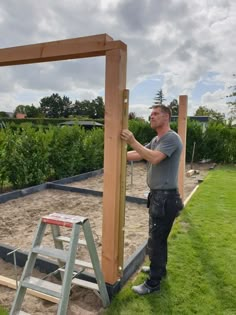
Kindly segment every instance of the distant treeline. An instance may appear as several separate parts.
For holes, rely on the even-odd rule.
[[[104,118],[104,112],[105,108],[103,98],[99,96],[92,100],[85,100],[81,101],[77,100],[74,103],[66,96],[61,97],[58,93],[54,93],[50,96],[42,98],[39,103],[39,108],[33,105],[18,105],[15,109],[13,114],[15,118],[17,113],[24,114],[28,118],[64,118],[82,116],[86,116],[92,119],[97,118],[95,119]],[[0,112],[0,117],[3,118],[9,115],[5,112]]]

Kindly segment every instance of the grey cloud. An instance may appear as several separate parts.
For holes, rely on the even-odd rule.
[[[117,16],[122,22],[120,25],[121,28],[126,29],[134,33],[142,34],[146,34],[151,28],[157,24],[169,22],[172,23],[177,20],[184,21],[184,16],[188,15],[188,10],[190,10],[187,5],[187,2],[183,1],[182,2],[178,2],[171,0],[168,1],[164,0],[155,1],[157,0],[142,1],[132,0],[125,0],[120,2],[117,8]]]
[[[213,44],[201,42],[202,41],[196,41],[196,39],[192,39],[188,38],[181,44],[176,49],[173,53],[175,59],[180,61],[183,62],[189,62],[193,61],[193,64],[198,60],[199,63],[200,61],[204,63],[204,59],[208,63],[210,58],[211,62],[212,62],[216,61],[219,56],[215,46]]]
[[[132,32],[143,31],[148,27],[152,19],[152,17],[147,13],[150,13],[149,4],[149,2],[145,2],[130,0],[126,1],[122,1],[118,7],[118,15],[121,19],[122,23],[121,24],[121,28],[124,22],[124,26]],[[148,20],[147,18],[148,15]]]
[[[102,34],[105,32],[106,22],[105,18],[103,22],[104,28],[101,24],[101,16],[96,2],[72,1],[65,1],[43,0],[35,2],[36,1],[24,0],[18,1],[10,0],[6,1],[2,0],[0,2],[1,9],[4,13],[4,20],[1,26],[1,32],[8,35],[1,40],[1,47],[9,47],[34,43],[44,41],[56,40],[71,37],[77,37],[95,34],[101,30]],[[97,32],[94,29],[97,22]]]
[[[39,10],[37,3],[33,7],[30,1],[15,1],[11,0],[7,1],[0,1],[1,9],[4,13],[4,20],[1,26],[1,32],[8,35],[1,38],[1,47],[9,47],[21,45],[31,42],[37,33],[38,27],[38,22],[44,11]]]
[[[195,50],[195,42],[193,40],[189,39],[185,40],[182,45],[181,43],[178,48],[173,52],[173,54],[177,60],[179,60],[183,62],[187,62],[191,60],[193,51]]]
[[[0,68],[0,79],[1,83],[0,88],[0,93],[6,93],[14,91],[16,89],[16,85],[14,80],[14,76],[11,68]]]

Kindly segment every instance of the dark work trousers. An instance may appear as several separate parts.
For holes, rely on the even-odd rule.
[[[148,197],[149,215],[149,237],[147,246],[150,262],[150,276],[146,283],[150,286],[154,286],[159,285],[161,279],[166,273],[167,258],[168,254],[167,245],[167,239],[171,230],[174,221],[179,212],[183,207],[182,201],[179,194],[176,190],[154,190],[150,192]]]

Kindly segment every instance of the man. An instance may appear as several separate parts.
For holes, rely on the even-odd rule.
[[[182,143],[179,135],[170,129],[171,109],[161,104],[153,106],[150,118],[150,126],[157,132],[157,136],[153,138],[149,144],[145,146],[141,145],[130,131],[126,129],[121,131],[121,139],[127,142],[134,150],[127,153],[127,161],[131,160],[136,161],[144,159],[148,162],[147,177],[147,183],[150,189],[148,198],[149,218],[149,236],[147,248],[150,260],[150,268],[143,267],[144,271],[149,273],[149,278],[142,284],[132,288],[135,292],[141,295],[152,293],[160,290],[160,284],[162,277],[166,276],[167,254],[167,239],[172,227],[174,221],[179,212],[183,207],[182,201],[178,192],[178,173],[180,157],[182,149]]]

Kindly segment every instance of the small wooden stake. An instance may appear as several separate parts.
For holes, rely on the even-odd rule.
[[[126,179],[127,151],[127,145],[125,141],[122,141],[121,148],[121,169],[120,190],[120,203],[119,222],[119,226],[118,247],[118,270],[121,276],[122,276],[123,271],[124,255],[124,237],[125,215],[125,209],[126,187]],[[129,90],[125,89],[124,92],[123,99],[124,97],[123,104],[123,119],[122,121],[123,129],[127,129],[128,127],[128,117],[129,95]]]
[[[180,95],[179,98],[179,104],[178,125],[178,133],[182,140],[183,146],[183,148],[182,153],[180,158],[179,173],[178,183],[180,195],[184,201],[184,185],[185,169],[186,149],[186,144],[187,124],[187,107],[188,99],[187,95]]]

